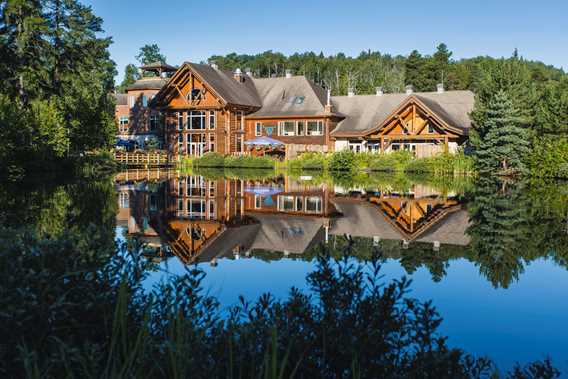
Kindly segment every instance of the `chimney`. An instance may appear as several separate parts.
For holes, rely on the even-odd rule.
[[[327,100],[326,104],[324,108],[324,112],[327,113],[333,113],[333,107],[331,103],[331,91],[329,88],[327,91]]]
[[[414,90],[412,85],[408,85],[405,87],[405,91],[407,95],[411,95],[412,94]]]
[[[353,87],[349,87],[348,90],[347,95],[348,97],[352,97],[355,96],[355,91]]]
[[[242,72],[240,68],[236,68],[233,74],[233,77],[236,81],[241,82],[243,81],[243,77]]]
[[[382,96],[384,94],[383,87],[376,87],[376,96]]]
[[[246,68],[245,72],[247,76],[252,77],[253,77],[253,74],[251,68]]]
[[[213,61],[212,62],[211,60],[210,65],[213,69],[218,69],[218,65]]]
[[[285,78],[292,78],[292,70],[288,69],[286,69],[285,72]]]
[[[444,87],[443,83],[439,83],[438,85],[437,83],[437,93],[444,93],[445,90]]]

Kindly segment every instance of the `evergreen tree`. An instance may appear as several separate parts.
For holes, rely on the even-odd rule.
[[[526,171],[524,160],[530,149],[529,136],[526,129],[522,125],[518,110],[510,99],[509,95],[503,91],[498,91],[489,101],[487,106],[477,98],[476,107],[472,115],[475,126],[471,136],[471,144],[474,150],[474,156],[478,169],[483,172],[522,173]]]
[[[450,60],[452,53],[443,42],[437,46],[437,50],[434,54],[432,58],[433,65],[433,69],[431,72],[433,75],[432,79],[437,83],[441,83],[446,84],[450,75]]]
[[[155,62],[166,62],[166,57],[161,52],[160,47],[156,44],[146,44],[140,48],[139,52],[135,57],[141,65],[144,65]]]
[[[406,60],[405,65],[405,82],[407,85],[411,85],[418,91],[422,91],[428,86],[427,79],[425,75],[426,69],[426,61],[422,56],[417,50],[413,50]]]
[[[119,93],[124,93],[127,87],[135,82],[136,82],[136,80],[140,79],[140,76],[137,67],[133,64],[128,64],[125,68],[124,73],[124,77],[120,85],[116,88]]]

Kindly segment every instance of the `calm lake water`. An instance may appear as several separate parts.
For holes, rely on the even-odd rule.
[[[330,177],[315,173],[273,176],[269,173],[243,170],[228,172],[210,170],[194,175],[165,172],[132,171],[119,174],[114,179],[87,183],[54,184],[22,188],[4,187],[0,196],[4,198],[0,221],[34,224],[50,233],[66,228],[71,217],[74,227],[98,225],[113,239],[123,242],[137,237],[146,244],[144,256],[159,263],[159,269],[150,276],[147,287],[167,276],[184,272],[186,265],[197,264],[208,273],[203,285],[226,308],[237,302],[239,294],[252,301],[266,291],[280,298],[286,297],[291,286],[306,289],[305,276],[314,269],[316,255],[324,245],[338,257],[351,245],[351,258],[362,265],[377,251],[384,257],[384,281],[407,276],[413,280],[411,297],[432,301],[444,319],[440,331],[449,337],[449,343],[476,355],[487,355],[505,369],[517,362],[525,362],[550,356],[557,367],[566,372],[568,367],[568,184],[515,182],[489,178],[467,179],[437,179],[396,175],[365,175]]]

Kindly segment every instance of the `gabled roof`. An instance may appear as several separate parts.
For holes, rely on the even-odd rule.
[[[385,94],[381,96],[370,95],[360,96],[340,96],[332,97],[332,103],[337,111],[345,117],[331,134],[335,136],[363,135],[379,127],[402,106],[413,101],[423,106],[450,127],[466,134],[471,126],[469,114],[473,109],[474,101],[474,94],[470,91],[447,91],[442,93],[432,92],[420,92],[409,95],[405,94]]]
[[[153,90],[160,90],[166,84],[168,80],[164,78],[158,77],[145,77],[138,80],[132,84],[125,88],[127,91],[136,90],[144,90],[148,89]]]
[[[261,103],[262,107],[257,111],[247,116],[247,118],[285,117],[288,116],[314,116],[323,115],[325,110],[326,93],[324,89],[310,81],[304,76],[293,76],[288,78],[284,77],[272,78],[252,78]]]
[[[230,104],[257,107],[261,107],[261,102],[257,94],[251,77],[243,73],[243,81],[239,82],[233,78],[233,72],[216,68],[206,64],[199,64],[186,62],[184,65],[188,65],[196,75],[212,88],[225,102]]]
[[[155,61],[141,66],[140,68],[143,70],[150,71],[167,72],[171,72],[176,71],[176,67],[170,65],[164,62],[159,61]]]
[[[250,249],[256,249],[274,251],[286,251],[300,254],[307,250],[311,247],[324,240],[323,219],[310,217],[282,214],[273,214],[254,212],[250,212],[250,216],[258,220],[261,226]]]

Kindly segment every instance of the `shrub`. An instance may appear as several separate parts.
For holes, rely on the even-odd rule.
[[[210,152],[205,154],[201,157],[193,160],[192,164],[197,167],[224,167],[224,163],[225,157],[219,154]]]
[[[536,177],[563,178],[567,178],[568,152],[568,138],[561,138],[543,137],[534,143],[534,147],[529,157],[529,165],[531,175]]]
[[[332,171],[354,171],[356,167],[356,162],[355,153],[349,150],[341,150],[343,151],[336,152],[332,154],[329,164],[329,169]]]
[[[246,155],[240,156],[229,156],[225,157],[225,167],[240,168],[268,168],[273,169],[275,166],[275,160],[267,157],[257,157]]]
[[[289,168],[296,170],[325,170],[328,165],[328,159],[325,154],[321,153],[313,152],[307,152],[300,155],[296,158],[290,161],[289,162]]]
[[[412,153],[407,151],[395,151],[395,152],[375,154],[372,155],[369,164],[369,169],[376,171],[403,171],[406,166],[413,158]]]

